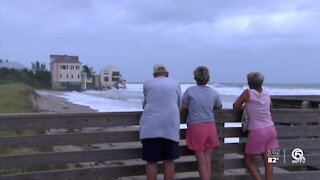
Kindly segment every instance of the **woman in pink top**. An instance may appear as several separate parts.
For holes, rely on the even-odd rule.
[[[264,78],[262,74],[258,72],[252,72],[247,75],[247,79],[249,88],[244,91],[233,104],[233,109],[241,109],[243,104],[247,112],[248,118],[248,129],[249,133],[245,149],[244,160],[248,170],[255,180],[261,180],[261,178],[257,168],[254,163],[254,159],[256,155],[261,155],[264,162],[265,170],[265,180],[271,180],[273,172],[272,164],[268,162],[268,152],[279,147],[277,139],[277,136],[273,121],[272,120],[270,111],[271,101],[269,94],[262,87],[263,82]]]

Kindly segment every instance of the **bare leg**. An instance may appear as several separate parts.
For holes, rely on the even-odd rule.
[[[259,173],[257,168],[254,163],[254,157],[255,159],[254,155],[252,155],[244,154],[244,160],[246,165],[249,172],[253,177],[256,180],[261,180],[260,173]]]
[[[165,160],[164,163],[164,179],[167,180],[173,180],[174,176],[175,169],[175,165],[173,160]]]
[[[146,169],[145,167],[145,171],[147,178],[147,180],[156,180],[157,178],[157,162],[147,162]]]
[[[200,176],[200,179],[203,180],[208,180],[211,178],[209,177],[208,176],[207,163],[205,151],[203,150],[201,151],[194,151],[195,155],[197,159],[198,168]]]
[[[265,170],[265,180],[270,180],[272,179],[273,171],[273,167],[272,163],[268,163],[267,158],[268,160],[268,153],[266,152],[262,154],[262,158],[264,162]]]
[[[209,148],[211,149],[207,149],[205,150],[206,162],[207,171],[209,179],[211,178],[211,166],[212,152],[213,148]]]

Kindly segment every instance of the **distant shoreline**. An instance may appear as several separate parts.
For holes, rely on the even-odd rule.
[[[31,100],[38,113],[84,113],[97,112],[96,110],[89,108],[91,107],[75,104],[71,102],[67,101],[67,99],[53,95],[47,94],[49,95],[44,94],[40,94],[36,92],[34,93],[38,94],[36,96],[31,98],[33,100]]]

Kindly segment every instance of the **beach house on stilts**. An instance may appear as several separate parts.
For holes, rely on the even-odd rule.
[[[100,85],[100,89],[109,89],[113,88],[113,87],[118,89],[120,88],[124,88],[126,87],[125,80],[123,79],[119,69],[111,65],[110,65],[101,70],[99,79],[100,79],[99,83]]]
[[[88,79],[87,74],[83,71],[82,64],[79,60],[79,56],[57,55],[50,55],[50,61],[51,81],[52,89],[59,90],[71,90],[82,91],[86,89],[86,83],[92,83],[92,79]]]

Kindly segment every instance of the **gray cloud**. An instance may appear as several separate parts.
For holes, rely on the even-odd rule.
[[[118,66],[129,81],[142,81],[151,78],[152,65],[159,62],[166,63],[171,71],[171,75],[181,81],[192,81],[192,70],[199,65],[207,65],[212,70],[214,81],[227,82],[244,82],[246,73],[253,70],[259,70],[266,74],[266,78],[271,82],[308,82],[319,83],[316,67],[320,65],[320,54],[319,50],[320,42],[320,0],[274,0],[257,2],[253,0],[216,1],[208,0],[199,1],[189,0],[163,0],[159,1],[141,0],[132,1],[128,0],[107,1],[99,0],[54,0],[50,1],[32,0],[1,0],[0,5],[0,58],[21,62],[27,65],[36,60],[49,62],[49,54],[61,54],[78,55],[83,63],[93,67],[97,71],[110,64]]]

